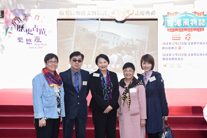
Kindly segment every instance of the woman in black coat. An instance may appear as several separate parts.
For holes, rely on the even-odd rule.
[[[95,137],[98,138],[105,138],[105,134],[108,138],[116,138],[116,117],[118,106],[119,108],[118,101],[119,94],[118,85],[118,81],[116,73],[112,72],[107,69],[110,62],[108,57],[103,54],[99,54],[101,55],[97,56],[95,62],[99,69],[90,75],[89,84],[91,91],[92,97],[89,108],[93,109],[92,110],[93,121],[95,129]]]
[[[138,74],[139,81],[140,80],[142,80],[145,86],[146,90],[147,111],[146,130],[148,134],[148,138],[159,138],[159,136],[162,131],[162,119],[163,119],[167,120],[168,112],[168,106],[165,94],[164,83],[160,73],[158,72],[153,71],[154,65],[154,59],[151,55],[147,54],[143,56],[142,57],[140,63],[141,67],[144,71],[144,73],[142,74]]]

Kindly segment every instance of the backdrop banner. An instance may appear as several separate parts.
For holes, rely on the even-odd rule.
[[[5,26],[4,24],[5,34],[4,50],[1,54],[1,62],[3,66],[0,69],[1,76],[0,78],[2,83],[0,84],[5,88],[31,88],[32,84],[32,80],[37,74],[41,72],[41,70],[44,66],[44,56],[48,53],[57,53],[57,10],[31,10],[18,9],[14,10],[4,10],[4,16]]]
[[[159,64],[158,69],[162,74],[165,81],[166,88],[207,88],[206,82],[207,74],[206,72],[207,68],[207,52],[207,39],[204,37],[207,36],[207,18],[206,11],[188,10],[185,9],[185,11],[181,10],[182,11],[168,11],[159,15],[158,22],[158,51],[159,55],[158,56],[158,60]]]

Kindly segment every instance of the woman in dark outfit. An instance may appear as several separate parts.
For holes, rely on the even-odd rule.
[[[117,110],[119,106],[118,103],[119,92],[118,81],[116,73],[112,72],[107,69],[110,62],[108,57],[103,54],[99,54],[101,55],[97,56],[95,62],[99,69],[90,75],[89,84],[91,90],[92,98],[90,102],[90,106],[89,106],[92,110],[93,121],[95,129],[95,137],[98,138],[105,138],[105,134],[107,138],[116,138],[116,118]]]
[[[145,86],[146,90],[147,110],[146,130],[148,134],[148,138],[159,138],[159,136],[162,131],[162,119],[163,119],[167,120],[168,112],[168,106],[165,95],[164,82],[162,78],[160,73],[158,72],[153,71],[154,65],[154,59],[151,55],[147,54],[143,56],[142,57],[140,63],[141,67],[144,71],[144,73],[142,74],[138,74],[139,80],[142,80]]]

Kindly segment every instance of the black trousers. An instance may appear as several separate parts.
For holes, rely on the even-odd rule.
[[[60,123],[60,119],[47,119],[46,122],[46,126],[42,127],[39,127],[39,119],[35,119],[35,124],[36,134],[37,138],[58,138],[59,129]]]
[[[79,116],[79,112],[78,114],[74,119],[70,119],[66,117],[63,118],[63,138],[72,138],[73,131],[73,127],[75,123],[75,130],[76,138],[85,138],[86,127],[87,117],[86,118],[82,118]]]
[[[114,110],[111,110],[108,114],[104,114],[103,111],[101,111],[93,109],[92,111],[93,121],[95,129],[95,138],[105,138],[105,134],[107,138],[116,138],[116,115],[117,111],[113,109]]]
[[[148,133],[148,138],[160,138],[160,132],[153,134]]]

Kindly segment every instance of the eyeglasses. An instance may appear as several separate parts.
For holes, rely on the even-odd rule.
[[[82,61],[83,60],[78,60],[74,59],[71,61],[76,62],[78,61],[80,64]]]
[[[46,63],[50,64],[54,64],[52,63],[56,64],[59,62],[57,61],[49,61]]]

